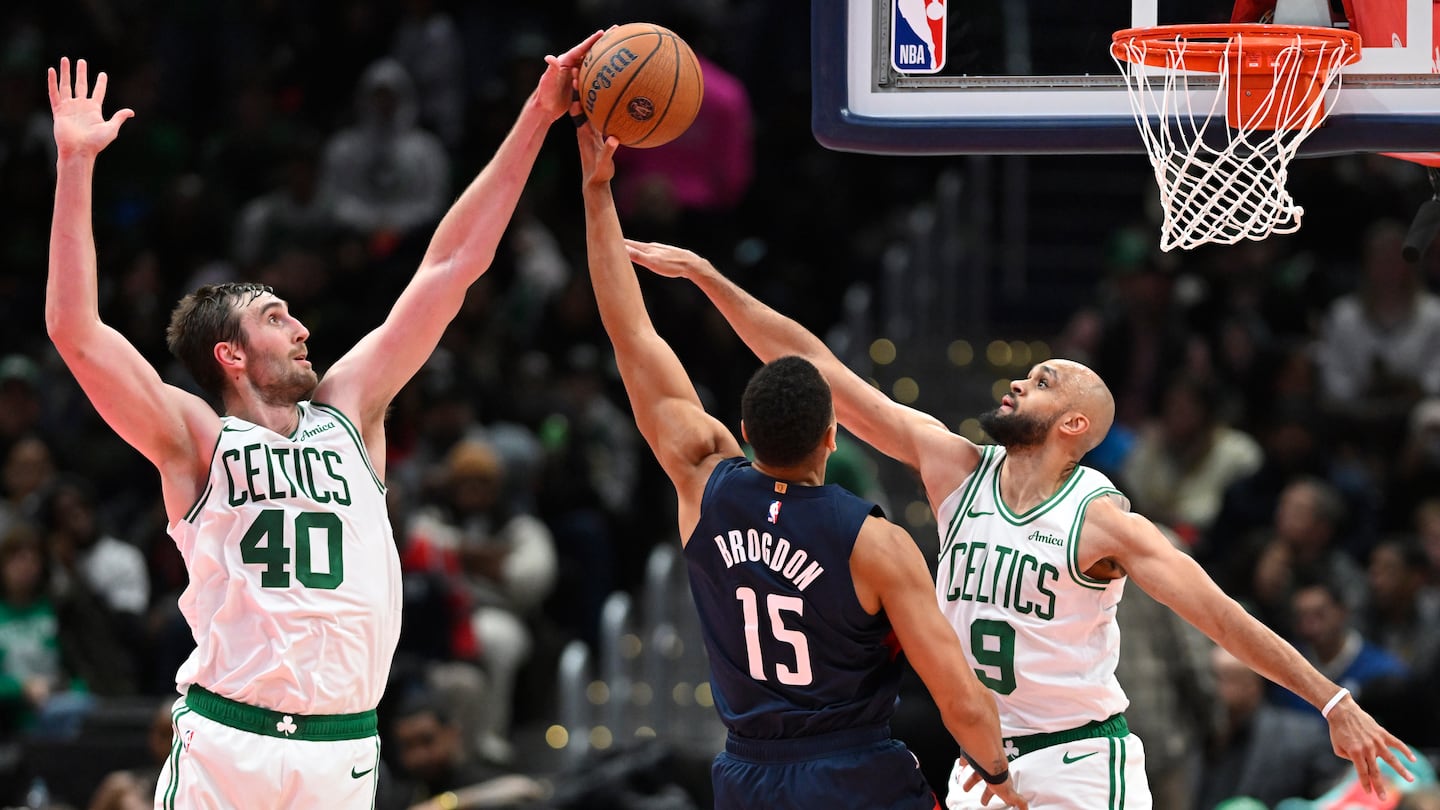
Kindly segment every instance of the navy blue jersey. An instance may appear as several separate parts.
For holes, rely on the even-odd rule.
[[[883,516],[878,507],[835,485],[813,487],[787,484],[758,472],[742,457],[719,462],[706,484],[698,525],[684,548],[687,567],[709,657],[713,697],[723,722],[735,736],[761,740],[800,737],[889,722],[894,710],[901,668],[891,626],[884,614],[868,615],[857,601],[849,556],[867,515]]]

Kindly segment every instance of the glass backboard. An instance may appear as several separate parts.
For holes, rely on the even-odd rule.
[[[1136,0],[1098,5],[1049,0],[812,0],[813,130],[819,143],[836,150],[884,154],[1013,154],[1141,152],[1142,148],[1125,86],[1108,50],[1116,30],[1144,26],[1231,21],[1234,0]],[[1359,62],[1345,69],[1329,120],[1303,143],[1302,156],[1360,152],[1426,152],[1440,150],[1440,73],[1435,29],[1440,6],[1435,0],[1346,0],[1346,8],[1355,5],[1374,30],[1383,17],[1389,37],[1369,32]],[[1189,84],[1206,93],[1207,78],[1199,77]]]

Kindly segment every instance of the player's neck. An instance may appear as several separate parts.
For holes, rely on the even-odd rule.
[[[1016,514],[1022,514],[1051,498],[1064,484],[1074,470],[1075,462],[1066,454],[1062,453],[1052,444],[1047,443],[1036,446],[1008,448],[1000,469],[1000,493],[1008,508]]]
[[[752,462],[754,469],[763,474],[781,481],[803,486],[819,486],[824,484],[824,468],[805,464],[789,466],[778,466],[765,464],[757,460]]]
[[[225,413],[263,427],[283,436],[291,436],[299,426],[300,413],[297,403],[269,403],[254,397],[243,397],[233,393],[225,398]]]

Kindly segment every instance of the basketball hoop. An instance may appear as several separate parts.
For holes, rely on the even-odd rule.
[[[1111,53],[1126,80],[1133,113],[1155,173],[1164,214],[1160,249],[1189,249],[1205,243],[1233,244],[1243,239],[1261,240],[1272,234],[1297,231],[1303,211],[1285,189],[1289,164],[1301,143],[1326,117],[1328,103],[1339,90],[1340,68],[1360,59],[1360,36],[1353,31],[1321,27],[1236,23],[1179,25],[1126,29],[1113,34]],[[1198,73],[1218,75],[1218,88],[1212,92],[1198,80],[1192,93],[1191,78]]]

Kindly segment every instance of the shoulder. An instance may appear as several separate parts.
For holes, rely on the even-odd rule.
[[[884,574],[886,579],[910,568],[905,563],[908,558],[919,553],[919,549],[913,538],[904,529],[884,518],[872,515],[867,517],[858,532],[852,554],[852,563],[867,571]]]
[[[997,445],[980,446],[957,434],[937,429],[932,437],[927,437],[920,456],[920,474],[933,508],[937,509],[976,472],[990,468],[1004,456],[1004,448]]]
[[[1099,555],[1104,557],[1113,556],[1128,549],[1134,540],[1140,537],[1145,527],[1154,526],[1142,516],[1129,510],[1129,501],[1117,491],[1101,489],[1094,492],[1078,505],[1077,519],[1082,520],[1080,538],[1088,549],[1104,551]]]

